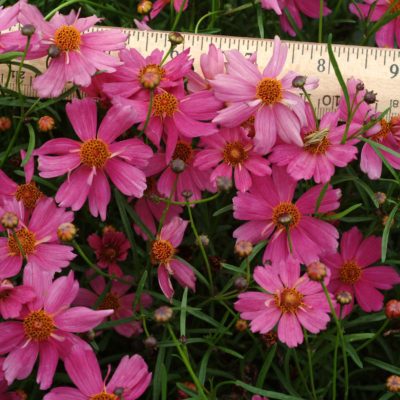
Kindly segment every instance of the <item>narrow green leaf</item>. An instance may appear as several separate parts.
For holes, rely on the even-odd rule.
[[[6,52],[8,53],[0,54],[0,63],[5,63],[10,61],[16,58],[21,57],[22,57],[24,53],[22,52]]]
[[[158,351],[157,359],[153,376],[152,383],[153,393],[152,400],[158,400],[160,397],[163,377],[162,376],[163,372],[162,371],[164,363],[166,348],[164,347],[160,347]],[[165,338],[165,334],[164,336],[163,340]]]
[[[143,290],[148,274],[147,270],[144,270],[144,271],[139,282],[136,290],[135,297],[132,307],[134,312],[136,312],[138,306],[140,301]]]
[[[391,226],[399,207],[398,203],[391,211],[385,225],[382,238],[382,242],[381,259],[382,262],[385,262],[387,254],[388,243]]]
[[[303,398],[295,396],[287,395],[271,391],[260,389],[256,387],[247,384],[241,381],[237,380],[236,379],[235,384],[236,385],[252,393],[268,397],[271,399],[286,400],[304,400]]]
[[[362,369],[363,367],[363,363],[357,353],[353,346],[351,345],[349,341],[346,341],[346,351],[352,359],[357,366]]]
[[[263,39],[265,37],[264,32],[264,28],[263,11],[260,5],[256,7],[257,20],[258,28],[259,28],[260,38],[262,38]]]
[[[22,168],[23,167],[27,164],[31,157],[33,151],[35,147],[35,132],[31,124],[27,124],[27,126],[29,134],[29,141],[28,146],[25,157],[24,158],[21,163]]]
[[[319,210],[320,206],[325,195],[329,186],[329,183],[325,183],[321,191],[320,192],[319,196],[318,196],[315,208],[314,214],[317,214]]]
[[[374,358],[367,357],[365,358],[365,362],[366,362],[384,370],[397,375],[400,375],[400,368],[398,367],[379,360]]]
[[[182,336],[186,336],[186,323],[187,307],[188,287],[185,287],[183,294],[182,299],[180,310],[180,335]]]
[[[270,350],[267,356],[264,361],[263,365],[258,376],[256,384],[257,387],[262,387],[264,384],[264,382],[272,362],[274,359],[276,353],[277,347],[275,344]]]
[[[210,357],[213,350],[213,349],[211,346],[205,353],[201,361],[198,375],[200,383],[204,385],[206,377],[207,372],[207,368],[209,360]]]
[[[225,213],[229,211],[233,210],[233,205],[231,204],[228,205],[223,207],[213,213],[212,216],[215,217]]]
[[[331,215],[324,215],[323,214],[322,219],[327,220],[337,220],[342,218],[349,214],[353,211],[361,207],[362,205],[362,203],[358,203],[353,205],[347,209],[335,214]]]

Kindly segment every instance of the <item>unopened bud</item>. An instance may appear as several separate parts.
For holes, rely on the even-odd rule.
[[[385,215],[382,219],[382,225],[385,226],[387,225],[385,224],[387,224],[389,220],[389,216],[387,215]],[[393,218],[390,223],[391,228],[394,225],[395,221]]]
[[[379,205],[385,204],[384,203],[386,202],[387,198],[386,194],[382,192],[377,192],[373,194]]]
[[[252,252],[253,250],[253,246],[251,242],[242,240],[236,243],[234,249],[235,254],[242,258],[248,257]]]
[[[294,78],[292,82],[292,86],[295,88],[303,88],[305,86],[307,78],[304,76],[299,75]]]
[[[5,212],[1,218],[1,222],[2,226],[6,229],[13,229],[17,227],[19,222],[18,216],[14,213],[12,212]]]
[[[151,349],[155,349],[157,347],[158,343],[157,339],[153,336],[149,336],[144,340],[144,344],[146,348]]]
[[[400,318],[400,301],[395,299],[391,299],[393,300],[388,301],[385,306],[385,313],[388,319],[395,319]]]
[[[399,393],[400,391],[400,376],[396,375],[392,375],[388,377],[386,383],[387,390],[393,393]]]
[[[102,230],[103,235],[104,234],[112,232],[116,232],[116,228],[114,226],[110,225],[106,225]]]
[[[243,332],[247,330],[248,328],[248,323],[247,321],[242,319],[238,319],[235,324],[235,328],[240,332]]]
[[[351,293],[350,293],[346,291],[341,291],[336,294],[336,298],[337,302],[341,305],[347,305],[351,303],[353,298],[352,297]]]
[[[37,123],[39,131],[43,132],[47,132],[52,131],[55,127],[55,121],[53,117],[47,115],[40,118]]]
[[[178,32],[171,32],[170,34],[169,32],[168,38],[171,44],[175,46],[178,45],[182,44],[184,41],[184,39],[183,35]]]
[[[237,277],[234,282],[234,285],[237,291],[241,291],[245,290],[248,286],[248,280],[243,277]]]
[[[68,242],[73,240],[75,237],[77,233],[77,229],[75,225],[71,223],[67,222],[66,223],[62,223],[58,228],[57,230],[57,234],[58,238],[62,241]]]
[[[261,338],[268,348],[272,347],[274,345],[278,342],[278,337],[277,333],[273,330],[272,330],[261,336]]]
[[[184,161],[178,158],[171,162],[171,168],[173,172],[178,174],[184,172],[185,168],[186,165]]]
[[[137,11],[138,13],[143,15],[147,14],[151,11],[153,7],[153,3],[151,1],[147,0],[144,0],[140,1],[137,7]]]
[[[24,25],[21,29],[21,34],[25,36],[30,37],[34,34],[36,29],[34,25],[30,24],[26,24],[28,25]]]
[[[233,186],[232,178],[224,176],[218,176],[216,180],[216,184],[218,191],[226,191],[224,192],[230,191]]]
[[[162,69],[157,65],[148,65],[141,71],[140,78],[140,82],[143,87],[147,89],[154,89],[160,84],[162,77]]]
[[[181,193],[183,197],[184,197],[186,201],[189,201],[192,196],[193,196],[193,192],[192,192],[189,190],[183,190],[185,191],[181,191],[183,192]]]
[[[359,91],[363,91],[365,88],[365,86],[363,82],[362,81],[358,81],[360,82],[356,85],[356,90]]]
[[[48,56],[51,58],[57,58],[61,53],[61,51],[56,45],[52,44],[51,44],[48,49]]]
[[[324,281],[323,280],[327,275],[327,269],[326,265],[318,261],[314,262],[313,262],[307,266],[307,274],[310,280],[320,282]]]
[[[157,308],[154,313],[154,318],[156,321],[157,322],[161,323],[165,323],[169,321],[172,318],[173,312],[172,308],[168,306],[162,306],[158,308]]]
[[[201,244],[205,247],[208,246],[210,241],[207,235],[203,234],[201,235],[199,235],[199,240]]]
[[[376,102],[376,98],[377,94],[372,91],[366,91],[365,95],[364,96],[364,101],[368,104],[374,104]]]
[[[5,116],[1,116],[0,119],[0,132],[4,132],[10,129],[12,125],[11,119],[10,118]]]

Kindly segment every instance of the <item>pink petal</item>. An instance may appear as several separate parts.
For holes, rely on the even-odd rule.
[[[113,314],[114,310],[103,310],[95,311],[85,307],[74,307],[68,309],[64,312],[57,315],[54,320],[56,325],[59,329],[64,330],[68,332],[75,332],[77,333],[86,332],[92,329],[101,323],[103,319]]]
[[[287,344],[287,346],[291,348],[295,347],[303,342],[304,336],[303,338],[303,333],[301,329],[301,326],[295,315],[288,312],[283,314],[279,322],[278,329],[278,336],[280,341]]]

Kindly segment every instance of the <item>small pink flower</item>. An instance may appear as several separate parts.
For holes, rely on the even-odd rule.
[[[305,264],[318,260],[321,255],[335,252],[337,248],[339,235],[337,229],[329,223],[313,216],[323,185],[315,186],[307,191],[294,203],[293,198],[297,182],[291,178],[283,168],[273,167],[271,177],[254,178],[253,184],[249,192],[239,194],[233,198],[234,219],[250,221],[235,229],[233,236],[239,241],[244,240],[256,243],[262,240],[269,239],[262,261],[270,260],[274,263],[287,259],[290,254]],[[321,202],[318,212],[323,213],[331,212],[339,207],[340,189],[333,189],[329,186]]]
[[[391,14],[400,11],[400,4],[394,0],[364,0],[364,3],[350,4],[349,8],[352,13],[356,15],[361,19],[369,18],[369,21],[374,22],[379,21],[391,6]],[[395,48],[395,38],[399,47],[400,45],[400,16],[383,25],[377,32],[375,38],[376,42],[379,47],[386,47]]]
[[[265,292],[246,292],[239,295],[239,299],[235,304],[235,308],[240,314],[241,318],[251,321],[250,325],[252,332],[258,332],[264,334],[271,330],[278,324],[278,337],[281,342],[285,343],[290,347],[295,347],[303,342],[303,336],[302,327],[308,331],[315,334],[325,329],[330,319],[328,315],[330,308],[320,283],[310,281],[306,274],[300,277],[300,263],[290,258],[270,266],[256,267],[254,273],[254,279]]]
[[[257,150],[265,154],[275,145],[277,133],[285,143],[294,143],[300,146],[303,144],[300,134],[300,128],[306,123],[305,104],[301,97],[294,93],[298,90],[292,87],[292,81],[296,74],[288,73],[282,79],[278,78],[285,64],[288,50],[287,45],[281,43],[279,38],[275,36],[275,42],[273,56],[261,75],[257,66],[236,50],[232,50],[225,53],[228,61],[227,69],[228,73],[219,75],[211,83],[217,98],[230,104],[220,112],[213,121],[227,127],[236,127],[255,115],[255,135],[254,139]]]
[[[60,244],[57,234],[58,227],[63,223],[73,221],[73,213],[57,207],[53,199],[49,198],[43,198],[37,204],[30,217],[26,218],[26,212],[21,202],[17,202],[14,198],[12,202],[6,202],[4,206],[0,208],[0,216],[7,212],[12,212],[18,217],[19,223],[14,234],[9,229],[7,237],[0,237],[0,279],[12,277],[19,273],[24,259],[27,261],[26,267],[31,267],[38,270],[51,273],[58,272],[69,265],[70,261],[76,257],[71,246]],[[14,236],[18,237],[18,242]],[[21,254],[21,247],[23,251]]]
[[[182,243],[184,232],[189,222],[178,217],[174,217],[169,224],[164,225],[151,246],[151,257],[154,264],[158,264],[158,280],[161,290],[168,299],[172,300],[174,292],[171,282],[171,275],[175,278],[182,287],[188,287],[195,292],[195,284],[196,278],[192,269],[182,261],[175,257],[178,246]]]
[[[151,380],[151,374],[148,370],[147,365],[141,356],[135,355],[131,357],[127,356],[123,357],[108,384],[102,378],[101,371],[95,355],[92,350],[83,350],[78,347],[74,347],[65,361],[65,367],[70,378],[77,388],[63,387],[53,388],[49,394],[45,395],[43,400],[84,400],[113,398],[112,397],[117,389],[123,390],[119,398],[126,400],[134,400],[139,398],[145,391],[149,385]]]
[[[343,317],[349,314],[353,308],[355,298],[363,311],[370,312],[382,310],[384,296],[376,289],[387,290],[391,289],[395,285],[400,283],[400,276],[394,268],[386,266],[371,266],[379,261],[381,257],[381,238],[376,236],[370,236],[364,239],[357,227],[354,227],[342,235],[340,246],[340,251],[333,254],[324,256],[322,260],[331,270],[331,279],[328,288],[334,295],[341,291],[347,291],[352,295],[353,299],[352,303],[343,307],[342,315]],[[336,311],[339,312],[339,306]]]
[[[316,183],[328,183],[335,171],[335,166],[344,167],[356,157],[357,152],[357,148],[349,143],[340,144],[344,133],[344,125],[338,127],[339,113],[327,113],[323,116],[317,129],[311,108],[308,104],[306,107],[307,125],[303,127],[301,133],[303,142],[303,146],[300,147],[294,144],[279,144],[274,147],[272,155],[269,158],[271,162],[275,163],[279,166],[287,166],[287,172],[296,180],[306,179],[307,180],[313,178]]]
[[[95,234],[91,234],[87,239],[90,246],[96,253],[97,261],[97,265],[101,268],[108,268],[109,273],[117,276],[121,276],[122,272],[117,262],[126,260],[130,247],[130,243],[123,232],[110,230],[105,232],[102,236]]]
[[[25,379],[32,371],[37,358],[40,357],[37,378],[37,382],[43,391],[51,386],[59,358],[64,358],[74,344],[79,345],[80,351],[89,347],[82,339],[71,333],[79,333],[86,332],[96,326],[106,317],[112,314],[113,310],[95,311],[85,307],[69,307],[78,293],[79,285],[74,279],[72,270],[68,275],[57,279],[53,283],[43,282],[42,275],[25,275],[23,283],[34,287],[36,294],[36,298],[27,304],[17,321],[0,323],[0,354],[8,354],[3,365],[6,380],[10,384],[16,379]]]
[[[139,322],[132,319],[134,313],[133,306],[135,299],[135,293],[127,293],[133,286],[117,281],[113,281],[110,289],[97,308],[101,310],[108,309],[113,309],[114,313],[110,316],[110,320],[118,320],[128,318],[132,318],[131,322],[118,325],[113,328],[121,335],[129,338],[130,337],[138,335],[143,332],[140,320]],[[80,287],[77,297],[74,302],[74,305],[93,308],[100,296],[106,288],[106,283],[103,277],[99,276],[90,280],[90,285],[94,292]],[[151,296],[142,292],[140,302],[137,306],[136,312],[140,312],[140,305],[145,309],[151,307],[153,301]],[[124,280],[129,281],[131,277],[127,276],[122,276]]]
[[[67,180],[61,185],[56,194],[56,200],[62,207],[70,207],[75,211],[80,209],[88,198],[90,213],[96,217],[100,215],[101,219],[105,221],[108,204],[111,198],[110,186],[107,177],[108,175],[119,191],[128,196],[141,197],[146,187],[146,180],[145,175],[141,169],[146,166],[152,154],[151,148],[136,138],[119,141],[115,140],[132,125],[131,118],[135,111],[129,106],[111,108],[104,117],[97,132],[97,114],[96,104],[94,99],[74,100],[65,107],[70,121],[81,142],[65,138],[49,140],[42,147],[37,150],[40,175],[46,179],[68,174]]]
[[[0,280],[0,315],[5,319],[13,318],[17,318],[21,311],[23,305],[33,300],[36,295],[34,289],[28,286],[22,285],[18,286],[14,286],[12,282],[8,280]]]
[[[203,171],[211,168],[215,168],[211,174],[210,181],[216,189],[216,179],[221,176],[230,178],[234,175],[235,186],[239,191],[244,192],[251,188],[252,184],[252,178],[255,176],[263,176],[271,174],[271,170],[269,166],[269,162],[258,153],[254,148],[253,140],[247,136],[247,133],[242,127],[228,129],[228,128],[223,129],[218,133],[209,137],[202,138],[201,145],[205,149],[198,152],[193,165]]]

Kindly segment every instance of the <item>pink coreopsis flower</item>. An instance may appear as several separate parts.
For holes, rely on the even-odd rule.
[[[133,308],[133,304],[135,300],[135,293],[128,293],[132,286],[118,281],[113,281],[109,290],[98,307],[99,310],[111,309],[115,312],[110,316],[110,320],[118,320],[133,317],[134,312]],[[92,308],[96,303],[99,297],[106,288],[106,281],[102,276],[98,276],[90,280],[90,285],[94,292],[84,288],[80,288],[77,297],[74,302],[74,305],[81,306],[86,306]],[[114,327],[115,331],[121,335],[127,337],[139,334],[143,332],[140,321],[131,321]],[[140,305],[145,309],[151,307],[153,301],[151,296],[142,292],[139,304],[136,306],[136,312],[140,312]],[[121,277],[126,281],[131,281],[130,275]]]
[[[282,72],[286,60],[288,49],[287,44],[282,44],[279,38],[275,37],[273,56],[261,75],[257,66],[236,50],[232,50],[225,53],[228,62],[227,67],[227,74],[218,75],[210,83],[214,90],[214,95],[222,101],[227,102],[228,106],[220,111],[217,117],[213,121],[227,127],[235,127],[246,121],[253,115],[255,116],[255,135],[254,139],[257,150],[265,154],[271,150],[275,143],[277,134],[285,143],[297,143],[300,147],[303,143],[300,134],[300,129],[306,122],[304,101],[294,92],[298,91],[291,86],[295,74],[290,72],[280,79],[278,75]]]
[[[147,365],[141,356],[135,355],[131,357],[127,356],[123,357],[110,380],[106,383],[102,378],[101,371],[95,355],[92,350],[84,350],[74,347],[65,361],[65,367],[68,374],[77,389],[68,387],[60,387],[52,389],[51,392],[44,396],[43,400],[116,400],[119,398],[126,400],[134,400],[139,398],[145,391],[150,383],[152,374],[148,370]],[[119,396],[114,395],[118,389]]]
[[[70,207],[74,210],[80,210],[88,198],[90,213],[96,217],[100,215],[101,219],[105,221],[107,209],[111,196],[110,186],[107,177],[108,176],[118,189],[127,196],[141,197],[146,187],[146,178],[141,168],[145,167],[152,154],[151,148],[136,138],[119,141],[115,140],[132,125],[131,118],[134,112],[130,106],[112,107],[104,117],[97,132],[97,112],[95,100],[90,99],[74,100],[66,106],[67,115],[81,142],[63,138],[50,140],[37,150],[40,175],[45,178],[50,178],[68,174],[67,180],[61,185],[56,194],[56,200],[62,207]]]
[[[159,50],[154,50],[149,56],[144,57],[135,49],[123,49],[119,55],[121,60],[124,64],[117,68],[116,72],[112,75],[112,80],[104,84],[103,88],[108,97],[119,96],[127,98],[132,98],[139,95],[143,92],[149,92],[150,89],[159,88],[167,88],[176,86],[182,84],[184,77],[191,69],[194,60],[189,60],[189,53],[190,49],[186,49],[172,60],[160,66],[164,53]]]
[[[235,308],[240,314],[242,319],[251,320],[250,325],[252,332],[266,333],[272,329],[278,324],[278,337],[281,342],[285,343],[290,347],[295,347],[303,342],[302,326],[311,333],[317,333],[325,329],[330,319],[328,315],[330,308],[320,283],[310,281],[307,275],[300,276],[300,265],[298,261],[291,258],[264,267],[259,266],[254,269],[254,279],[265,292],[246,292],[239,295],[239,299],[235,304]]]
[[[381,258],[381,238],[376,236],[370,236],[364,239],[362,234],[356,226],[342,235],[340,246],[340,251],[330,255],[323,256],[322,261],[331,269],[331,279],[328,288],[335,295],[339,292],[344,291],[349,292],[353,298],[351,304],[343,306],[342,317],[349,314],[353,308],[355,299],[363,311],[370,312],[382,310],[384,296],[377,289],[386,290],[390,289],[395,285],[400,283],[400,275],[394,268],[386,266],[370,266],[379,262]],[[339,306],[336,311],[339,312]]]
[[[0,280],[0,314],[3,319],[15,318],[19,316],[23,305],[33,300],[36,295],[34,289],[26,285],[14,286],[10,280]]]
[[[362,4],[358,3],[349,5],[350,11],[361,19],[364,19],[368,17],[371,22],[375,22],[381,19],[386,12],[394,13],[400,11],[400,3],[396,0],[364,0]],[[397,45],[400,46],[400,16],[383,25],[377,32],[375,38],[376,42],[379,47],[387,47],[394,48],[396,39]]]
[[[308,179],[313,178],[316,183],[328,183],[335,171],[335,166],[344,167],[356,157],[357,152],[357,148],[349,143],[341,144],[344,131],[344,126],[337,127],[338,123],[339,113],[326,113],[322,118],[317,129],[315,121],[310,105],[306,106],[307,123],[301,132],[303,143],[301,147],[294,144],[279,144],[275,146],[269,160],[279,166],[287,166],[287,171],[295,180]]]
[[[167,224],[162,227],[159,235],[157,235],[151,246],[151,258],[153,263],[158,265],[158,280],[161,290],[168,299],[172,300],[174,292],[171,282],[171,276],[175,278],[182,287],[188,287],[195,292],[195,284],[196,278],[192,269],[182,261],[175,257],[178,246],[182,243],[184,232],[189,222],[177,217],[175,217]]]
[[[106,230],[102,236],[95,234],[91,234],[87,239],[90,246],[96,253],[97,261],[97,265],[101,268],[108,268],[109,273],[118,276],[122,275],[121,269],[117,263],[117,261],[122,261],[126,260],[130,248],[130,244],[124,233],[122,232],[111,230]]]
[[[25,379],[32,371],[35,363],[39,356],[39,366],[36,380],[42,390],[47,389],[51,386],[59,358],[64,359],[73,345],[79,345],[80,352],[89,347],[86,342],[72,333],[79,333],[86,332],[98,325],[103,319],[113,313],[113,310],[107,310],[95,311],[85,307],[69,307],[78,292],[79,286],[71,271],[68,275],[59,278],[49,285],[41,279],[39,279],[33,274],[29,283],[33,286],[36,292],[36,298],[27,304],[25,308],[16,321],[0,323],[0,354],[8,354],[4,362],[3,367],[6,380],[10,384],[16,379]]]
[[[261,0],[261,6],[266,9],[273,9],[280,17],[280,22],[283,30],[293,36],[297,35],[283,10],[286,8],[290,13],[299,29],[302,30],[303,26],[303,22],[300,14],[304,14],[308,17],[318,19],[320,14],[320,0]],[[326,2],[324,2],[323,16],[327,15],[332,11],[326,7]]]
[[[90,85],[92,76],[98,71],[109,72],[114,72],[116,67],[122,64],[119,60],[105,52],[123,49],[125,45],[126,35],[118,29],[95,32],[84,32],[102,20],[94,16],[79,19],[79,14],[72,10],[69,15],[63,15],[57,12],[49,22],[45,21],[39,12],[33,12],[31,8],[21,5],[21,12],[23,20],[34,25],[41,36],[41,47],[43,56],[48,54],[52,55],[48,69],[33,81],[33,87],[37,90],[40,97],[56,97],[61,93],[66,83],[70,82],[83,87]]]
[[[308,264],[319,259],[321,255],[335,252],[338,245],[338,232],[334,226],[314,216],[316,204],[324,185],[315,186],[307,191],[294,203],[293,198],[297,183],[283,168],[273,167],[271,177],[254,178],[253,184],[249,192],[239,194],[233,199],[234,219],[250,221],[235,230],[233,235],[238,241],[244,240],[256,243],[265,239],[269,239],[262,261],[270,260],[274,263],[287,259],[290,253],[304,264]],[[318,213],[328,213],[338,208],[341,194],[340,189],[333,189],[329,186],[320,204]]]
[[[201,146],[206,148],[198,152],[193,165],[201,170],[208,170],[211,168],[215,168],[210,176],[210,180],[216,189],[216,179],[221,176],[230,178],[234,177],[235,186],[239,191],[244,192],[248,190],[252,185],[252,178],[255,176],[263,176],[271,174],[271,170],[269,166],[269,162],[258,153],[254,148],[253,140],[247,136],[247,132],[242,127],[221,129],[220,133],[201,139]]]
[[[76,256],[73,252],[73,247],[61,244],[57,236],[57,229],[63,223],[73,221],[73,213],[57,207],[53,199],[49,198],[43,198],[37,204],[30,217],[26,218],[26,212],[21,202],[17,202],[14,198],[11,202],[6,202],[0,209],[0,215],[9,212],[14,214],[18,217],[19,221],[18,225],[13,232],[9,229],[7,237],[0,237],[0,279],[12,277],[19,273],[24,260],[26,260],[26,266],[35,269],[52,273],[59,272],[62,268],[67,267],[72,259]]]

